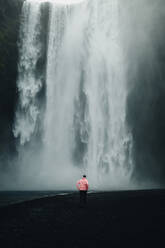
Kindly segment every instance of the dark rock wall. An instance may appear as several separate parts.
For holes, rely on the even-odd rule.
[[[128,90],[129,92],[127,106],[127,121],[132,131],[133,137],[133,153],[135,165],[134,177],[139,181],[149,182],[150,179],[163,185],[165,182],[165,41],[165,0],[155,0],[125,0],[123,8],[123,13],[125,10],[124,22],[124,33],[123,37],[128,66],[127,76],[128,80]]]
[[[17,72],[18,50],[17,44],[19,31],[19,22],[23,0],[0,0],[0,159],[1,163],[5,161],[7,156],[15,151],[14,139],[12,131],[12,128],[14,117],[16,100],[17,96],[16,84]]]

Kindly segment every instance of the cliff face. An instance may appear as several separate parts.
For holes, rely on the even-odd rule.
[[[17,97],[16,88],[17,69],[18,53],[18,49],[17,45],[19,30],[19,23],[21,11],[23,0],[0,0],[0,121],[0,161],[3,161],[8,153],[14,151],[14,140],[12,132],[12,126],[14,117],[16,97]]]
[[[127,79],[128,83],[127,119],[128,124],[131,128],[133,137],[133,149],[135,165],[134,176],[141,180],[142,177],[145,183],[150,178],[154,181],[165,183],[165,41],[164,43],[165,37],[165,0],[145,0],[141,1],[137,0],[127,0],[122,2],[123,6],[123,11],[125,15],[123,22],[123,42],[127,58],[126,63],[128,63]]]

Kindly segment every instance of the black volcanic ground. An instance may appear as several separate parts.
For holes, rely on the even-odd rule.
[[[44,198],[4,207],[0,207],[0,247],[19,247],[23,248],[26,247],[30,248],[35,247],[70,247],[74,248],[85,247],[150,247],[165,247],[165,190],[149,190],[145,191],[102,192],[88,194],[88,204],[84,208],[80,208],[79,203],[79,197],[78,193],[74,193],[67,195]]]

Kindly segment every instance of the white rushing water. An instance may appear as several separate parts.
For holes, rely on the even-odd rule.
[[[47,39],[46,68],[45,78],[46,86],[46,105],[44,115],[42,137],[43,143],[42,148],[42,162],[38,167],[40,176],[45,184],[52,185],[74,185],[76,178],[86,173],[92,187],[96,188],[101,185],[105,187],[129,184],[130,179],[133,168],[131,156],[131,136],[126,124],[126,103],[127,97],[126,70],[124,61],[120,34],[119,11],[119,5],[118,0],[109,0],[63,1],[53,1],[49,1],[49,15]],[[24,3],[23,12],[23,20],[21,28],[21,39],[18,86],[20,96],[14,131],[16,137],[20,137],[21,144],[31,141],[31,137],[35,135],[39,123],[40,111],[37,95],[42,86],[42,81],[36,75],[37,68],[36,64],[42,48],[39,37],[41,22],[40,18],[43,1],[36,1],[28,0]]]
[[[17,83],[19,95],[19,102],[18,109],[16,113],[16,119],[15,124],[14,133],[16,137],[20,136],[20,143],[24,144],[28,141],[30,141],[31,137],[34,133],[36,128],[36,124],[39,113],[39,109],[36,97],[42,85],[41,82],[41,78],[36,76],[36,65],[41,52],[41,43],[39,38],[40,32],[40,4],[41,3],[37,2],[30,4],[26,1],[23,6],[22,15],[22,23],[20,33],[20,50],[19,73],[18,81]]]

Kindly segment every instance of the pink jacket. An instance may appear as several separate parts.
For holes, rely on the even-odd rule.
[[[78,190],[83,191],[81,190],[87,191],[88,189],[88,180],[85,178],[83,178],[79,180],[76,185]]]

